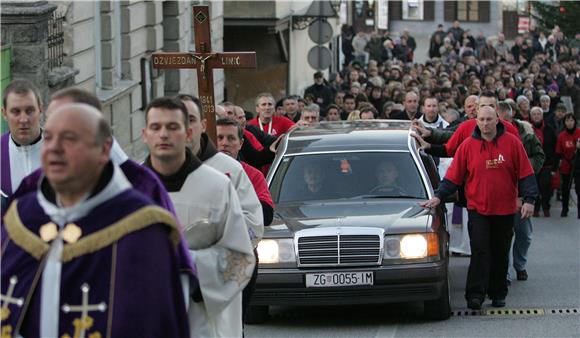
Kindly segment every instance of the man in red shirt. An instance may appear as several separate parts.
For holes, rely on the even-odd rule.
[[[225,118],[221,118],[216,121],[217,135],[217,147],[219,151],[237,160],[244,140],[243,128],[236,120]],[[274,205],[263,174],[258,170],[244,162],[240,161],[254,188],[263,209],[264,222],[266,226],[271,223],[273,216],[273,207]]]
[[[294,122],[283,116],[273,116],[275,103],[273,96],[269,93],[260,93],[256,99],[256,111],[259,115],[257,117],[249,121],[248,124],[257,126],[266,133],[274,136],[278,136],[287,132],[294,124]]]
[[[471,136],[477,124],[475,117],[474,119],[470,119],[460,124],[451,137],[445,144],[431,144],[424,142],[421,143],[427,153],[434,156],[441,157],[453,157],[460,144]],[[483,107],[491,107],[497,111],[498,107],[497,98],[493,92],[485,92],[479,97],[477,109],[478,111]],[[414,126],[420,134],[421,137],[426,139],[431,136],[432,130],[415,123]],[[503,124],[506,131],[507,132],[517,136],[519,135],[518,129],[506,121],[500,120],[499,122]]]
[[[468,226],[471,240],[471,256],[466,285],[465,295],[468,307],[472,309],[480,309],[487,294],[492,300],[492,307],[505,307],[505,298],[508,292],[506,277],[508,266],[508,256],[513,233],[514,215],[517,211],[518,191],[524,202],[521,208],[521,218],[528,218],[533,214],[535,201],[538,191],[534,173],[522,144],[517,136],[505,132],[505,125],[500,123],[496,110],[491,107],[481,107],[478,112],[476,127],[472,135],[459,146],[452,163],[433,198],[420,204],[424,207],[433,208],[440,204],[443,199],[455,192],[460,185],[465,181],[465,192],[470,222]]]

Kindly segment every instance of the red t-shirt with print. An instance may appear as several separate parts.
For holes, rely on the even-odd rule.
[[[474,118],[461,123],[452,136],[444,146],[448,157],[453,157],[460,144],[465,140],[471,137],[477,125],[476,119]],[[518,129],[509,123],[505,121],[500,119],[499,121],[504,125],[506,131],[519,137]]]
[[[561,157],[560,166],[559,170],[561,174],[568,175],[571,173],[571,165],[574,158],[575,153],[577,152],[576,147],[576,143],[579,138],[580,140],[580,129],[577,128],[573,133],[569,133],[569,132],[565,130],[560,133],[557,140],[556,148],[555,152]]]
[[[295,123],[291,120],[285,117],[281,116],[273,116],[271,122],[266,124],[261,124],[258,117],[255,118],[249,121],[248,124],[257,126],[266,133],[274,136],[278,136],[286,133],[289,129],[293,127]]]
[[[465,194],[467,201],[467,208],[483,215],[507,215],[516,213],[517,208],[516,201],[518,193],[518,181],[534,173],[522,143],[518,137],[510,133],[504,133],[492,141],[487,141],[472,136],[461,143],[444,178],[459,186],[465,181]]]

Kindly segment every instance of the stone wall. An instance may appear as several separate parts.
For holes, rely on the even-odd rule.
[[[10,44],[12,47],[12,79],[24,78],[29,80],[37,86],[40,91],[41,96],[45,102],[49,96],[48,75],[48,62],[47,27],[48,21],[50,16],[57,7],[45,1],[37,1],[24,3],[4,1],[1,5],[1,38],[2,44]]]
[[[157,51],[193,51],[194,45],[192,29],[192,5],[199,1],[165,1],[143,0],[121,1],[112,0],[92,1],[70,1],[2,1],[2,43],[13,45],[13,78],[28,78],[40,87],[44,99],[48,98],[53,91],[66,86],[74,85],[95,93],[101,100],[105,117],[111,123],[115,137],[130,157],[140,161],[146,156],[146,148],[141,140],[141,130],[145,125],[143,87],[148,100],[159,96],[183,93],[197,94],[197,79],[195,70],[147,71],[147,83],[142,83],[142,62],[150,62],[150,54]],[[49,74],[47,67],[47,50],[46,35],[48,18],[55,9],[64,13],[64,67],[56,69]],[[212,50],[223,51],[223,3],[219,1],[204,1],[203,4],[209,5],[212,19]],[[223,102],[224,80],[223,70],[215,70],[214,74],[216,102]]]

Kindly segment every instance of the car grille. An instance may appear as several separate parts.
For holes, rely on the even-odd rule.
[[[298,265],[302,267],[315,266],[359,266],[380,265],[381,263],[383,244],[383,231],[380,229],[367,229],[375,234],[353,234],[349,232],[361,231],[360,228],[348,229],[349,234],[344,234],[345,228],[334,229],[335,234],[331,235],[316,235],[320,230],[314,232],[310,234],[302,232],[297,232],[297,237]]]

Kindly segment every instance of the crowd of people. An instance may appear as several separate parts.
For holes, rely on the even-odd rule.
[[[53,95],[45,110],[35,86],[26,80],[14,80],[4,91],[2,113],[10,129],[2,138],[2,333],[29,337],[74,335],[78,331],[110,336],[122,336],[129,332],[143,336],[242,337],[244,319],[257,275],[257,245],[275,210],[265,179],[282,135],[295,129],[321,123],[370,119],[410,120],[418,143],[437,163],[443,181],[434,198],[422,204],[433,208],[456,189],[462,191],[460,201],[449,205],[451,251],[471,256],[466,293],[468,307],[478,309],[488,294],[496,307],[504,306],[510,280],[508,255],[514,230],[513,265],[518,280],[527,280],[526,261],[532,237],[531,216],[551,217],[551,203],[555,190],[562,201],[561,217],[569,217],[572,185],[580,193],[580,130],[577,125],[580,109],[580,34],[567,40],[557,26],[550,33],[533,28],[509,47],[501,33],[495,42],[482,36],[475,38],[456,21],[446,32],[441,24],[432,35],[427,63],[413,63],[417,43],[407,30],[395,39],[388,32],[367,34],[345,26],[341,34],[346,63],[340,72],[330,74],[314,73],[314,83],[300,95],[290,95],[277,101],[270,92],[256,95],[255,114],[230,101],[217,104],[217,139],[215,145],[205,133],[206,118],[201,100],[189,94],[154,99],[144,110],[146,124],[141,136],[150,153],[142,165],[128,158],[113,137],[97,97],[79,88],[66,88]],[[480,195],[476,185],[482,183],[496,187]],[[486,170],[497,170],[489,177]],[[41,129],[42,112],[46,120]],[[485,150],[491,158],[480,155]],[[502,199],[492,201],[498,193]]]

